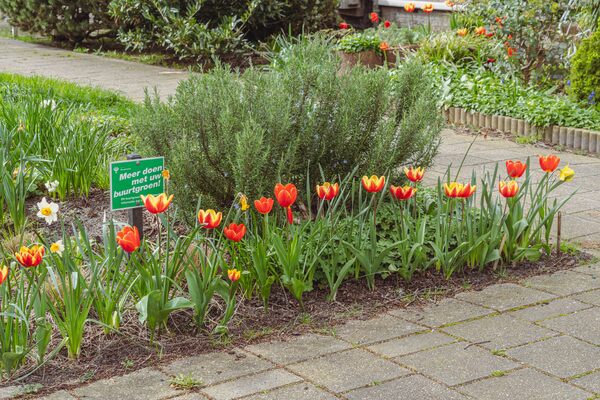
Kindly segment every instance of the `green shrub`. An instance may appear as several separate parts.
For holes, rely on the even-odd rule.
[[[151,49],[167,51],[183,61],[206,61],[215,56],[222,56],[237,52],[245,51],[250,42],[267,39],[272,34],[283,32],[298,33],[302,31],[312,31],[325,27],[331,27],[335,22],[335,0],[267,0],[259,1],[233,0],[225,3],[217,0],[172,2],[164,0],[159,1],[139,0],[112,0],[110,4],[110,12],[117,19],[119,26],[118,38],[127,47],[136,50],[144,50]]]
[[[402,66],[391,80],[387,69],[371,70],[356,67],[346,74],[339,74],[340,62],[327,41],[320,39],[302,39],[274,56],[267,72],[252,67],[240,74],[220,65],[209,73],[195,76],[180,84],[175,96],[167,103],[148,98],[144,109],[133,123],[145,153],[164,155],[172,172],[174,188],[180,203],[193,208],[199,195],[205,195],[203,202],[222,205],[231,202],[237,192],[243,192],[251,196],[270,195],[276,181],[293,181],[301,188],[307,181],[307,169],[311,184],[322,180],[320,167],[326,179],[333,179],[337,174],[344,176],[357,167],[360,174],[387,173],[397,177],[401,163],[415,163],[429,165],[437,147],[442,120],[436,104],[436,97],[427,69],[415,61]]]
[[[29,32],[34,32],[49,36],[58,41],[66,41],[72,43],[80,43],[89,38],[113,34],[115,27],[107,11],[110,0],[81,0],[77,1],[67,0],[0,0],[0,12],[8,16],[11,24]]]
[[[426,62],[446,62],[457,65],[477,64],[481,64],[485,62],[490,58],[498,59],[501,55],[501,48],[497,42],[483,36],[470,34],[462,37],[453,32],[443,32],[432,36],[421,44],[418,54],[421,59]]]
[[[582,41],[577,51],[572,60],[572,64],[570,74],[570,79],[571,83],[569,91],[579,100],[588,100],[597,102],[592,94],[600,95],[600,31],[597,31],[588,38]]]

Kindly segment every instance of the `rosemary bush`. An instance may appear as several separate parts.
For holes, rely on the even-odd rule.
[[[148,97],[143,111],[139,113],[133,125],[145,154],[164,155],[173,174],[174,189],[182,204],[193,205],[200,194],[204,204],[229,204],[238,192],[256,196],[270,194],[273,182],[280,179],[294,180],[299,186],[323,176],[328,178],[346,175],[356,167],[359,174],[389,170],[392,176],[399,174],[399,165],[415,162],[425,166],[429,165],[436,151],[443,122],[436,105],[436,95],[426,67],[415,61],[407,62],[391,75],[387,69],[371,70],[357,67],[344,74],[340,74],[339,61],[327,39],[305,37],[281,45],[281,51],[273,55],[268,69],[250,68],[241,73],[220,65],[209,73],[194,76],[180,85],[175,96],[167,102]]]

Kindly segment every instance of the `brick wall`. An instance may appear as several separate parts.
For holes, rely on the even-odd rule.
[[[433,13],[427,14],[421,11],[410,13],[405,12],[402,8],[392,7],[380,6],[380,12],[383,19],[387,19],[395,22],[402,27],[407,27],[419,25],[427,25],[429,22],[433,31],[441,31],[448,30],[450,26],[450,12],[440,11],[434,11]]]

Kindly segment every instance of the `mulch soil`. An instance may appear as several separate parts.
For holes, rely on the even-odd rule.
[[[480,290],[488,285],[505,282],[515,282],[532,275],[544,274],[572,268],[591,258],[587,254],[581,253],[546,256],[537,262],[508,266],[501,271],[486,270],[482,272],[474,270],[447,279],[432,270],[417,276],[409,283],[394,275],[376,280],[376,290],[369,290],[364,280],[349,280],[340,288],[335,303],[327,300],[328,291],[326,287],[318,287],[304,296],[304,309],[282,288],[273,286],[268,313],[258,298],[240,300],[226,336],[211,335],[209,331],[201,331],[193,324],[191,310],[174,313],[170,319],[167,331],[162,332],[152,343],[147,331],[137,320],[137,312],[133,308],[124,314],[120,332],[106,336],[100,326],[93,323],[88,324],[80,358],[76,361],[68,359],[65,348],[38,369],[32,364],[25,366],[19,375],[30,374],[21,380],[4,382],[2,386],[25,384],[40,389],[23,397],[35,397],[63,389],[70,389],[97,380],[126,374],[141,368],[167,364],[175,359],[218,350],[229,350],[233,347],[272,340],[281,340],[310,332],[331,333],[335,326],[352,319],[368,319],[394,308],[418,307],[465,290]],[[61,216],[67,223],[79,218],[92,236],[100,240],[102,221],[111,217],[126,223],[127,213],[109,213],[108,194],[94,189],[87,200],[72,200],[61,204]],[[215,326],[223,305],[215,301],[209,314],[209,329]],[[38,226],[47,235],[59,235],[61,229],[58,223],[47,228],[43,223]],[[60,335],[55,331],[50,350],[60,342]],[[39,199],[29,202],[32,215],[38,210],[35,204]],[[152,226],[153,220],[148,217],[147,226]]]

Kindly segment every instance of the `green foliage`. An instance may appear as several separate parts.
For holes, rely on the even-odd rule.
[[[380,45],[384,42],[392,48],[404,45],[413,45],[418,43],[429,35],[427,28],[422,26],[413,29],[407,28],[399,28],[393,23],[389,28],[385,28],[382,24],[375,28],[369,28],[362,31],[352,31],[339,39],[336,48],[347,53],[355,53],[372,50],[380,53]]]
[[[175,3],[164,0],[158,2],[146,0],[111,0],[109,10],[119,23],[118,39],[130,49],[139,50],[160,49],[173,54],[181,60],[206,62],[215,56],[228,55],[244,51],[251,41],[263,40],[273,34],[283,32],[298,33],[302,31],[312,31],[332,26],[335,21],[335,0],[314,0],[309,2],[298,0],[287,1],[283,0],[251,1],[237,0],[224,3],[216,0],[186,1]]]
[[[36,32],[51,37],[55,40],[73,43],[80,43],[87,39],[100,36],[100,31],[104,34],[114,32],[114,22],[107,13],[109,0],[87,0],[83,1],[61,0],[56,1],[32,0],[1,0],[0,5],[0,11],[9,18],[11,24],[29,32]]]
[[[196,76],[180,84],[177,93],[169,103],[161,103],[156,99],[147,99],[144,111],[139,114],[134,123],[145,153],[165,155],[173,175],[173,188],[190,212],[198,195],[206,196],[203,201],[213,204],[228,205],[239,191],[256,197],[270,193],[274,181],[292,180],[303,188],[307,179],[306,172],[310,167],[310,181],[318,181],[320,165],[326,177],[344,176],[356,167],[361,174],[375,170],[394,170],[397,165],[418,160],[426,166],[430,163],[437,147],[442,121],[436,109],[434,90],[426,68],[415,62],[407,63],[398,70],[391,81],[386,69],[370,70],[355,68],[342,76],[339,72],[339,60],[326,41],[305,39],[298,43],[288,46],[275,56],[267,72],[252,67],[240,74],[221,66],[206,74]]]
[[[499,59],[502,54],[502,48],[499,43],[484,36],[469,34],[461,37],[454,32],[443,32],[431,36],[428,40],[423,41],[417,56],[426,62],[443,63],[450,63],[458,66],[473,64],[481,65],[490,58]]]
[[[345,36],[340,39],[337,45],[338,50],[348,53],[357,53],[365,51],[374,51],[379,52],[380,50],[381,39],[377,35],[372,32],[357,32]]]
[[[490,115],[502,115],[526,120],[534,126],[544,127],[554,125],[595,130],[600,130],[600,112],[583,104],[573,101],[566,96],[555,93],[554,89],[544,90],[528,85],[517,77],[507,76],[500,76],[486,68],[458,68],[450,66],[439,65],[433,69],[440,75],[440,85],[444,87],[443,103],[447,106],[459,107],[469,110],[477,111]]]
[[[576,53],[572,59],[571,64],[570,79],[571,83],[568,89],[571,94],[578,100],[588,100],[595,103],[596,100],[592,93],[600,95],[600,31],[596,31],[595,33],[581,42]]]

